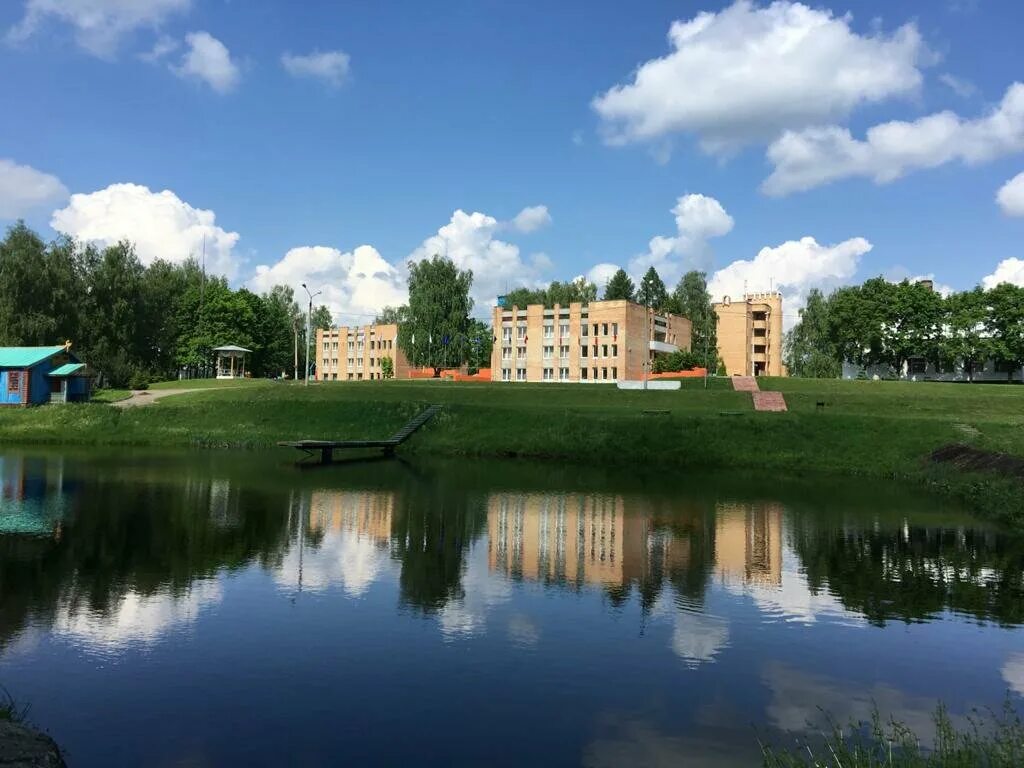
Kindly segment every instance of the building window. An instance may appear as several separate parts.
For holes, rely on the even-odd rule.
[[[586,344],[581,347],[581,353],[580,353],[582,358],[587,358],[588,356],[589,348]]]
[[[569,357],[569,353],[570,347],[567,345],[560,345],[560,359],[566,359]]]
[[[516,380],[524,383],[527,379],[526,372],[526,368],[517,368],[516,373]]]
[[[335,374],[332,374],[332,380],[336,381],[338,378],[338,377],[337,373],[333,373]]]
[[[762,344],[760,345],[754,345],[754,354],[764,354],[766,350],[766,346]]]
[[[598,379],[598,370],[597,366],[592,368],[593,379],[596,380]]]
[[[766,321],[767,314],[763,311],[757,311],[752,313],[752,317],[753,321],[757,322],[761,322]]]
[[[361,373],[357,373],[357,380],[363,380],[363,374]]]
[[[606,366],[601,369],[602,373],[602,379],[607,381],[608,377],[608,370]]]
[[[608,336],[609,327],[608,329],[608,323],[603,323],[602,326],[602,335]]]
[[[525,358],[527,354],[527,350],[526,346],[518,346],[517,349],[517,357]]]
[[[543,348],[543,356],[546,361],[552,359],[554,347],[550,345],[545,345]]]
[[[503,327],[502,332],[502,337],[504,341],[510,341],[512,337],[512,331],[511,327]]]
[[[332,350],[334,351],[338,350],[339,346],[339,342],[335,341],[333,342],[332,343]]]
[[[594,344],[592,350],[592,357],[597,358],[598,356],[599,348],[597,344]]]
[[[587,380],[588,376],[588,370],[586,367],[582,367],[580,372],[581,374],[581,380]]]
[[[586,323],[581,323],[581,336],[586,338],[589,334],[589,325]]]
[[[567,337],[570,333],[569,329],[570,327],[568,322],[564,322],[560,324],[559,332],[561,337]]]
[[[612,335],[617,337],[618,333],[618,323],[616,322],[612,324]]]
[[[328,342],[323,342],[322,347],[323,345],[323,352],[328,352],[330,348],[330,346]]]
[[[511,346],[506,346],[502,348],[502,359],[507,360],[511,359],[512,355],[512,350]]]
[[[517,339],[522,340],[526,339],[527,333],[526,334],[527,328],[525,323],[522,323],[517,326]]]
[[[511,380],[511,370],[507,368],[502,369],[502,381],[507,382]]]
[[[617,367],[612,367],[612,378],[613,380],[617,380]]]
[[[347,349],[350,354],[353,352],[354,348],[354,343],[350,341],[347,344]]]
[[[351,367],[354,365],[354,361],[351,357],[347,359],[347,367]]]
[[[618,351],[617,344],[613,344],[611,348],[611,353],[612,357],[617,357],[618,355]]]
[[[322,362],[324,368],[327,368],[329,364],[329,360],[328,358],[324,358]]]
[[[554,377],[552,368],[543,368],[543,381],[552,381]]]
[[[559,379],[566,382],[569,378],[569,368],[565,367],[561,367],[559,370]]]
[[[348,375],[347,373],[347,378],[349,381],[353,380],[353,375],[354,374],[350,373]]]
[[[765,338],[766,336],[767,329],[763,328],[755,328],[752,335],[756,338]]]
[[[371,357],[369,360],[369,366],[372,367],[375,365],[375,358]]]
[[[608,345],[603,343],[602,348],[602,357],[608,357]]]
[[[549,339],[554,337],[554,327],[553,323],[548,325],[547,322],[544,326],[544,338]]]
[[[593,335],[596,336],[598,335],[599,327],[598,323],[594,323],[593,326]]]

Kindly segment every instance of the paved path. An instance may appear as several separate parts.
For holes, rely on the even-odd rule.
[[[129,398],[112,403],[115,406],[121,408],[135,407],[148,405],[162,398],[174,395],[197,391],[193,389],[182,388],[178,389],[142,390],[135,390]]]
[[[731,378],[734,390],[751,393],[754,407],[756,411],[783,412],[788,410],[783,393],[772,391],[762,392],[755,376],[735,376]]]

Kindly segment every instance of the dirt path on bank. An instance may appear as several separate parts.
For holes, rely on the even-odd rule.
[[[166,397],[191,392],[198,391],[194,389],[181,388],[181,389],[141,390],[134,391],[131,397],[112,403],[115,407],[124,408],[143,406],[148,405]]]

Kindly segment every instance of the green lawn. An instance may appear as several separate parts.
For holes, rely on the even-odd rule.
[[[790,413],[755,413],[748,394],[733,392],[728,379],[711,379],[706,391],[701,380],[684,381],[682,391],[621,391],[610,385],[554,384],[481,384],[431,380],[311,384],[249,380],[237,382],[170,382],[154,388],[196,386],[197,392],[173,396],[149,406],[122,410],[103,404],[49,407],[4,412],[0,420],[0,441],[15,443],[119,444],[155,446],[266,447],[282,440],[306,438],[385,438],[428,403],[444,404],[444,412],[404,447],[403,451],[472,456],[526,456],[599,465],[647,464],[669,468],[731,467],[792,473],[817,472],[910,479],[925,482],[1007,517],[1020,514],[1020,484],[991,476],[963,475],[927,463],[926,458],[933,449],[956,441],[1024,456],[1024,387],[932,383],[763,379],[762,388],[784,391]]]

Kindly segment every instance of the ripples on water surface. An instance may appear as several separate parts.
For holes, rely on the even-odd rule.
[[[757,740],[805,730],[825,709],[840,720],[868,715],[873,702],[930,737],[930,713],[940,698],[960,717],[976,706],[999,706],[1008,690],[1019,709],[1024,691],[1024,541],[913,492],[854,483],[604,472],[518,464],[368,462],[300,472],[279,455],[64,456],[8,454],[0,459],[0,683],[31,707],[31,720],[53,733],[75,765],[332,765],[343,764],[679,766],[757,763]]]

